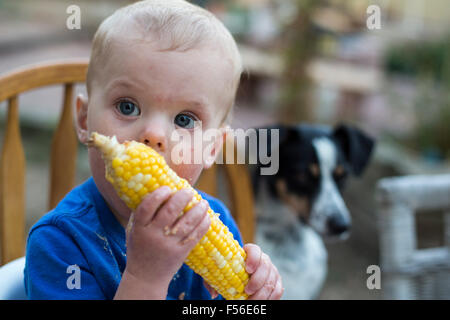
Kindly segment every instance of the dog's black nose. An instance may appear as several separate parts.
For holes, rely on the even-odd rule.
[[[350,228],[350,223],[345,220],[341,215],[337,214],[331,217],[328,221],[328,227],[331,234],[338,235],[343,233],[349,230]]]

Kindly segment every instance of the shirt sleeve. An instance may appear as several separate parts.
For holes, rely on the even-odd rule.
[[[66,234],[54,225],[42,225],[33,229],[28,238],[27,246],[26,263],[24,273],[25,288],[29,299],[53,299],[64,300],[69,299],[73,300],[80,299],[105,299],[105,296],[93,275],[92,274],[84,256],[70,236]]]

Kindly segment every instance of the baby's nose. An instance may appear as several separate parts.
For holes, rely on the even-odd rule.
[[[165,143],[163,138],[159,137],[146,137],[140,142],[145,144],[151,147],[157,151],[160,152],[164,152],[166,148],[166,143]]]
[[[162,143],[161,142],[157,142],[157,144],[156,142],[157,148],[161,148],[162,147]],[[146,145],[150,145],[150,141],[147,139],[145,139],[144,142]]]

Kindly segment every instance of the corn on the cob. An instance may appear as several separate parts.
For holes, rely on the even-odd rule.
[[[106,178],[114,187],[119,196],[129,208],[134,209],[138,206],[147,193],[151,192],[164,185],[169,186],[174,192],[183,188],[189,188],[196,194],[184,210],[185,212],[202,199],[200,195],[185,179],[181,178],[166,164],[165,159],[150,147],[135,141],[130,141],[120,144],[115,137],[111,138],[94,132],[90,136],[89,145],[99,149],[105,162]],[[226,299],[246,299],[247,295],[243,290],[248,281],[248,275],[245,270],[244,263],[246,253],[234,238],[232,234],[210,207],[208,213],[211,220],[211,225],[208,231],[190,253],[185,262],[191,268],[200,275],[219,293]]]

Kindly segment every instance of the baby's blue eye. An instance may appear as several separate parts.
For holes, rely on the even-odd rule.
[[[197,120],[192,116],[185,114],[179,114],[175,117],[174,122],[175,124],[183,128],[190,129],[194,128],[195,127],[195,123]]]
[[[139,116],[140,114],[140,109],[134,103],[130,101],[124,100],[125,101],[120,101],[116,107],[121,114],[128,116]]]

